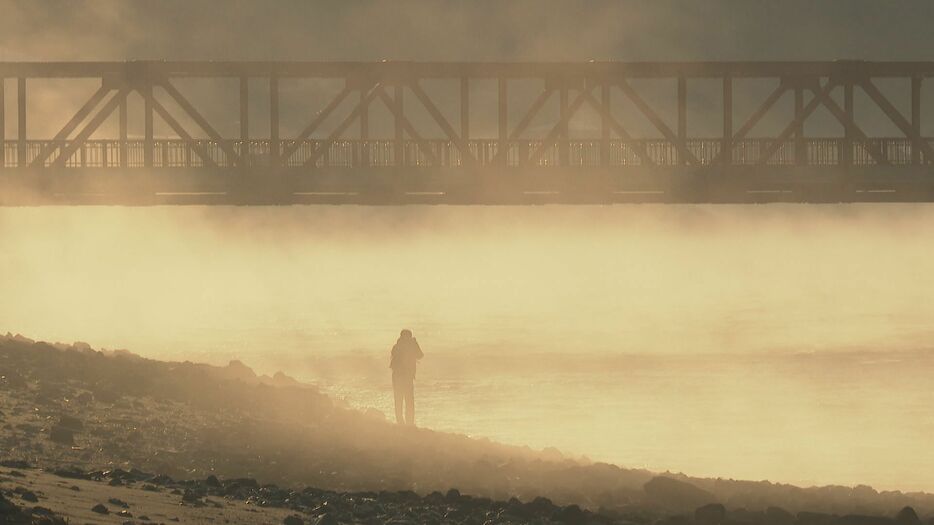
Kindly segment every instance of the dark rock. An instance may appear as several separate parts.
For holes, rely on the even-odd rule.
[[[217,488],[223,487],[221,483],[215,475],[211,475],[206,478],[205,483],[208,487]]]
[[[50,430],[49,435],[49,439],[53,442],[69,446],[74,445],[74,431],[60,425],[53,425]]]
[[[111,498],[107,501],[111,504],[125,509],[129,508],[129,504],[119,499],[115,498]]]
[[[828,514],[815,512],[802,511],[797,514],[797,522],[801,525],[818,525],[826,523],[834,519],[834,516]]]
[[[699,507],[695,510],[694,517],[695,521],[700,525],[718,525],[723,522],[726,517],[726,508],[721,504],[717,503],[713,503]]]
[[[283,525],[304,525],[304,520],[297,515],[291,515],[286,517],[283,521]]]
[[[547,516],[553,513],[556,507],[550,499],[540,496],[535,498],[529,503],[525,505],[530,511],[539,516]]]
[[[4,518],[1,522],[8,520],[11,520],[13,516],[17,516],[21,513],[20,508],[12,502],[8,500],[0,492],[0,517]]]
[[[833,525],[894,525],[896,520],[884,517],[863,515],[845,515],[833,520]]]
[[[121,517],[133,518],[132,517],[134,516],[127,510],[122,510],[115,514]]]
[[[190,489],[186,488],[182,496],[182,501],[186,503],[201,503],[202,494],[199,493]]]
[[[75,467],[65,467],[67,468],[56,469],[52,471],[53,474],[60,477],[74,479],[89,480],[91,479],[91,475]]]
[[[768,507],[765,512],[765,521],[771,525],[791,525],[795,520],[794,515],[782,508],[772,506],[774,507]]]
[[[59,419],[59,426],[74,432],[79,432],[84,430],[83,423],[80,419],[75,417],[66,415],[61,415]]]
[[[685,510],[692,510],[710,503],[717,503],[716,498],[710,493],[686,482],[663,476],[657,476],[648,481],[643,487],[647,497],[651,502],[670,509]]]
[[[577,505],[570,505],[565,507],[558,509],[553,518],[558,521],[574,525],[586,523],[586,513]]]
[[[337,518],[331,513],[325,513],[317,518],[314,525],[339,525]]]
[[[39,499],[35,493],[27,490],[24,490],[19,496],[25,501],[31,502],[33,503],[38,502]]]
[[[896,523],[900,525],[920,525],[921,521],[914,509],[910,506],[906,506],[899,511],[895,518]]]
[[[445,496],[438,491],[434,491],[423,498],[424,502],[430,505],[439,505],[445,501]]]
[[[109,514],[109,510],[102,504],[96,504],[91,510],[96,513],[101,514]]]
[[[54,512],[50,509],[39,506],[34,506],[30,511],[31,514],[35,516],[53,516]]]
[[[13,469],[31,469],[31,465],[27,462],[23,460],[4,460],[0,462],[0,466]]]
[[[445,499],[450,502],[455,502],[459,501],[461,495],[458,489],[451,488],[446,494]]]

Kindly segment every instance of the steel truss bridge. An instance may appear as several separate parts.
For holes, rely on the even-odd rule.
[[[444,203],[481,204],[656,202],[771,202],[934,201],[934,140],[921,134],[922,82],[934,74],[934,62],[738,62],[646,63],[196,62],[134,61],[126,62],[0,63],[0,205],[57,203],[135,204]],[[27,135],[27,100],[36,79],[62,79],[54,85],[66,95],[72,80],[91,79],[97,88],[54,135],[40,140]],[[283,137],[281,85],[295,80],[330,81],[337,86],[329,100],[307,110],[308,119],[298,133]],[[240,123],[237,136],[218,132],[217,120],[178,86],[188,79],[229,80],[236,101],[220,119]],[[714,137],[688,135],[689,87],[697,80],[715,84],[723,121]],[[868,100],[898,132],[895,136],[877,136],[856,117],[854,94]],[[751,112],[735,113],[734,95],[748,79],[767,82],[770,90]],[[479,133],[470,125],[478,109],[470,86],[486,82],[493,94],[485,99],[493,124]],[[251,87],[259,82],[266,86],[261,102],[269,136],[251,137]],[[839,136],[808,137],[804,126],[822,107],[841,129]],[[637,83],[648,80],[673,83],[669,107],[659,107]],[[631,105],[650,125],[652,136],[640,134],[614,110],[619,100]],[[590,137],[575,137],[571,120],[585,109],[598,117]],[[764,136],[752,133],[765,117],[779,112],[780,131]],[[892,78],[911,86],[897,99],[878,86]],[[442,100],[423,85],[444,80],[453,92]],[[141,122],[142,134],[132,137],[127,133],[131,116]],[[117,120],[114,136],[101,138],[102,123]],[[546,125],[532,126],[554,104],[558,109]],[[156,118],[173,133],[169,136],[154,135]],[[142,111],[130,115],[129,98],[141,99]],[[515,84],[533,85],[516,101]],[[389,130],[382,138],[370,132],[377,123]],[[791,111],[780,111],[780,99],[792,100]],[[373,122],[377,105],[385,122]]]

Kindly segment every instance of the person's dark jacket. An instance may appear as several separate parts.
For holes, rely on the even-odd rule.
[[[393,376],[398,378],[413,379],[415,378],[417,360],[421,359],[424,355],[417,341],[413,336],[408,338],[400,338],[393,347],[391,353],[390,367],[393,371]]]

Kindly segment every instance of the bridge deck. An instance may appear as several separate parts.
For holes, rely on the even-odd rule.
[[[668,202],[859,201],[934,201],[934,141],[922,133],[922,85],[934,72],[934,62],[736,62],[646,63],[185,62],[0,63],[0,205],[55,203],[244,203],[345,202],[379,203],[432,202],[483,203],[658,201]],[[27,134],[27,86],[64,99],[87,99],[54,135],[41,139]],[[690,86],[712,80],[719,89],[716,102],[701,96],[702,106],[723,131],[715,137],[691,136],[688,124]],[[268,123],[268,136],[254,137],[250,119],[257,109],[251,91],[260,82],[265,99],[259,107]],[[6,92],[15,90],[16,138],[7,137]],[[183,83],[192,78],[218,82],[200,97]],[[228,108],[210,99],[231,86],[238,105]],[[70,82],[100,81],[93,94],[70,92]],[[776,132],[755,134],[767,116],[778,117]],[[672,96],[659,102],[657,82],[670,82]],[[867,108],[884,119],[889,134],[880,134],[879,117],[866,121]],[[477,132],[480,113],[496,123]],[[767,91],[754,92],[748,83],[766,81]],[[756,104],[740,112],[737,95]],[[809,136],[806,125],[820,127],[819,137]],[[129,135],[130,126],[143,129],[136,138]],[[331,82],[332,90],[322,95],[322,82]],[[141,102],[142,111],[134,111],[129,100]],[[62,79],[53,87],[41,83],[47,79]],[[283,128],[302,130],[286,138]],[[589,123],[582,128],[572,125],[576,118]],[[836,129],[828,133],[827,115]],[[240,131],[231,137],[230,122]],[[826,121],[813,118],[822,110]]]

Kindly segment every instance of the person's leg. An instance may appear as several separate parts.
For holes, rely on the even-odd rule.
[[[403,405],[405,390],[404,382],[400,381],[394,377],[393,380],[393,384],[395,407],[395,411],[396,419],[398,424],[404,424],[403,415]]]
[[[414,380],[408,381],[405,388],[406,406],[406,423],[411,426],[415,426],[415,416],[414,393]]]

